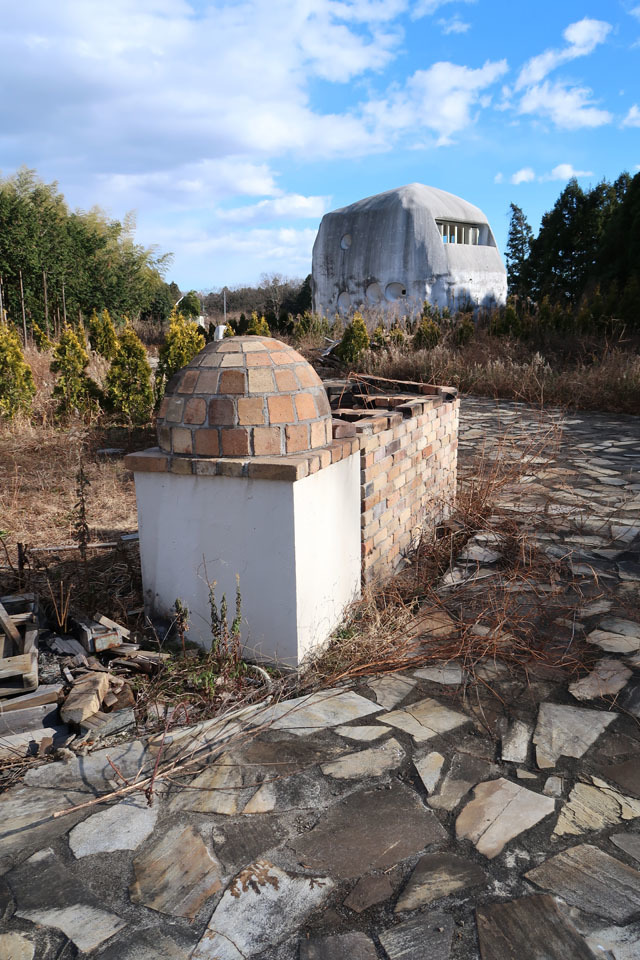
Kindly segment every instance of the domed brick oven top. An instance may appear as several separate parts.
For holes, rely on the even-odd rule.
[[[274,456],[304,452],[327,445],[332,442],[332,416],[327,396],[321,380],[307,361],[291,347],[274,339],[244,335],[210,343],[169,382],[158,414],[158,437],[161,450],[180,455],[210,457]]]

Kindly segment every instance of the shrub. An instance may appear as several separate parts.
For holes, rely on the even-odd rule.
[[[318,314],[315,314],[310,311],[305,311],[303,315],[299,315],[293,320],[292,335],[296,341],[300,341],[308,337],[315,337],[320,338],[329,336],[331,332],[331,326],[326,318]]]
[[[71,327],[66,326],[54,350],[54,358],[51,364],[51,371],[57,374],[53,395],[58,401],[58,414],[67,415],[76,412],[84,414],[98,412],[100,392],[96,384],[84,373],[90,359],[84,344],[78,335]]]
[[[53,345],[52,341],[37,323],[33,322],[32,325],[32,333],[34,342],[38,351],[43,352],[50,349]]]
[[[118,338],[114,324],[106,307],[101,313],[99,317],[94,309],[88,322],[89,334],[89,338],[92,349],[98,353],[106,359],[111,361],[115,358],[118,348]]]
[[[441,334],[439,326],[435,320],[430,317],[424,317],[418,325],[413,338],[413,345],[415,349],[432,349],[439,343]]]
[[[345,327],[341,342],[337,348],[337,352],[340,358],[346,363],[353,363],[369,348],[370,342],[366,326],[361,313],[356,312],[353,317],[352,321]]]
[[[153,393],[151,385],[151,368],[148,362],[144,346],[133,330],[128,326],[120,335],[117,342],[117,352],[106,377],[106,386],[105,395],[111,409],[124,415],[131,421],[137,423],[145,422],[149,419],[153,405]]]
[[[403,345],[406,339],[404,331],[396,319],[390,328],[389,333],[390,342],[395,346],[399,347]]]
[[[378,323],[378,324],[374,330],[372,337],[372,342],[375,346],[380,347],[384,347],[386,340],[384,327],[382,323]]]
[[[271,333],[269,326],[264,316],[258,316],[257,312],[253,311],[245,334],[250,335],[270,337]]]
[[[0,321],[0,416],[10,418],[16,415],[19,411],[28,412],[35,394],[36,390],[31,369],[25,361],[19,336],[14,328]]]
[[[475,331],[475,326],[472,315],[467,313],[462,315],[459,322],[455,328],[454,337],[456,344],[460,346],[466,345],[474,337]]]
[[[171,377],[190,362],[193,358],[205,345],[205,339],[197,323],[188,320],[180,313],[173,311],[171,316],[169,331],[163,345],[160,350],[158,367],[156,372],[155,385],[156,402],[161,401],[167,383]]]

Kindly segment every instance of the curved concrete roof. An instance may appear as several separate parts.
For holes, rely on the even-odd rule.
[[[331,212],[338,214],[371,211],[400,204],[405,209],[416,208],[427,209],[434,218],[482,224],[488,224],[487,217],[480,209],[459,197],[445,191],[418,183],[413,183],[366,198],[348,206]]]

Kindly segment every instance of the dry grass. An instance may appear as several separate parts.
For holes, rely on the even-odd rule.
[[[490,454],[483,449],[460,471],[458,497],[447,522],[433,535],[423,536],[410,555],[406,567],[390,581],[368,590],[325,650],[308,664],[304,680],[308,688],[321,688],[365,676],[455,661],[464,668],[469,682],[489,686],[479,667],[499,661],[521,678],[559,670],[568,675],[579,672],[596,657],[594,650],[558,626],[557,619],[571,623],[583,602],[580,578],[574,577],[566,561],[549,559],[534,543],[535,529],[497,507],[501,493],[517,492],[521,475],[532,473],[531,459],[553,457],[561,438],[558,428],[541,415],[538,429],[526,436],[505,434]],[[443,579],[470,538],[481,531],[499,535],[502,558],[493,576],[444,585]]]
[[[360,367],[363,371],[393,378],[456,386],[462,392],[476,395],[519,400],[541,408],[548,403],[577,409],[610,411],[617,413],[640,414],[640,355],[616,347],[610,350],[604,347],[599,355],[590,355],[579,361],[545,357],[516,341],[495,337],[479,332],[472,342],[460,348],[443,343],[431,350],[414,350],[409,346],[371,351],[363,357]]]

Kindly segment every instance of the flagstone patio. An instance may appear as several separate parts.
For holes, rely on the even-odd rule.
[[[581,618],[554,625],[554,641],[571,647],[577,634],[594,646],[594,666],[583,680],[542,669],[521,677],[492,660],[479,671],[487,682],[470,684],[464,663],[422,667],[247,711],[232,723],[213,721],[167,743],[135,741],[31,769],[23,782],[0,797],[0,958],[62,960],[86,956],[100,960],[462,960],[637,960],[640,956],[640,633],[638,582],[640,539],[640,423],[635,419],[582,413],[567,418],[558,455],[531,465],[531,476],[502,492],[503,504],[552,556],[567,557],[574,569],[569,591],[581,590]],[[481,442],[506,456],[493,403],[468,399],[462,404],[461,464]],[[500,545],[488,530],[452,567],[456,582],[468,580],[476,591],[500,573]],[[140,790],[128,790],[126,782],[151,777],[159,754],[174,763],[173,773],[156,784],[151,807]],[[500,421],[528,438],[537,414],[515,404],[500,404]],[[121,792],[107,804],[93,802],[116,788]]]

